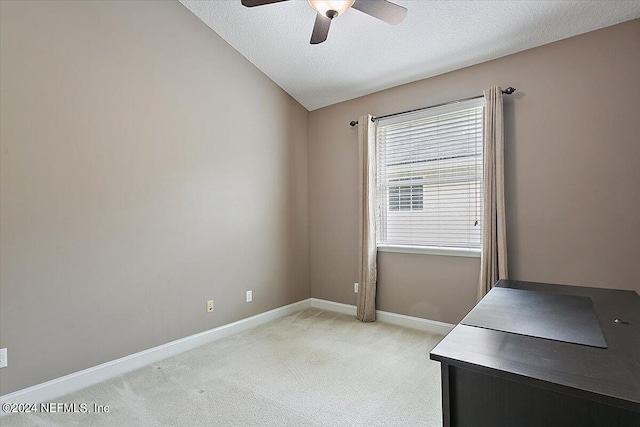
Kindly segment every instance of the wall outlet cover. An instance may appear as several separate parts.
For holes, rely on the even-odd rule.
[[[252,291],[246,291],[246,302],[251,302],[252,300]]]
[[[359,284],[358,283],[354,283],[354,293],[358,293],[359,288]]]
[[[211,300],[207,301],[207,312],[213,312],[214,310],[214,300]]]
[[[0,368],[2,368],[7,367],[8,363],[7,354],[7,348],[2,348],[4,349],[0,349]]]

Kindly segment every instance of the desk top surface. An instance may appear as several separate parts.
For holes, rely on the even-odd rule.
[[[465,325],[479,327],[529,336],[603,348],[608,348],[591,299],[587,296],[567,295],[549,292],[543,292],[500,287],[496,287],[484,297],[481,304],[476,305],[473,309],[460,323]]]
[[[500,280],[495,287],[590,297],[609,348],[593,347],[459,324],[431,351],[430,358],[454,366],[483,371],[489,374],[590,399],[640,412],[640,296],[632,291],[616,290],[504,280]],[[616,318],[629,322],[628,324],[614,322]]]

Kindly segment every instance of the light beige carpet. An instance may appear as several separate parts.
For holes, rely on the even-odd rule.
[[[109,414],[71,414],[67,413],[11,415],[0,418],[1,426],[356,426],[441,426],[440,365],[429,360],[428,353],[442,337],[422,332],[381,323],[359,323],[354,317],[315,309],[308,309],[280,319],[60,398],[55,402],[109,405]]]

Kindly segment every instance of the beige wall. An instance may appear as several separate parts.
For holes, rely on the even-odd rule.
[[[311,292],[314,297],[354,304],[353,282],[357,281],[357,132],[347,124],[363,114],[381,115],[481,94],[483,89],[496,85],[517,87],[518,93],[505,98],[506,192],[510,278],[525,280],[640,290],[640,19],[467,68],[310,112],[310,158]],[[479,271],[479,259],[423,255],[379,253],[378,309],[448,322],[457,322],[475,304],[475,292]]]
[[[274,84],[178,2],[15,2],[2,0],[0,14],[1,205],[0,346],[8,348],[9,367],[0,370],[1,395],[13,391],[309,297],[308,238],[308,112]],[[207,315],[204,301],[215,298],[215,312]],[[247,289],[253,289],[254,301],[248,305],[244,300]]]

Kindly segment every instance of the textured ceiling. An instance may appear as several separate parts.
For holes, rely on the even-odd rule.
[[[190,10],[265,74],[308,109],[312,110],[402,84],[440,74],[597,29],[640,17],[640,1],[599,1],[593,0],[571,1],[451,1],[392,0],[408,9],[406,19],[397,26],[392,26],[353,9],[348,10],[332,22],[327,41],[318,45],[308,44],[316,15],[306,0],[294,0],[251,8],[242,7],[240,0],[217,0],[213,1],[179,0]]]

